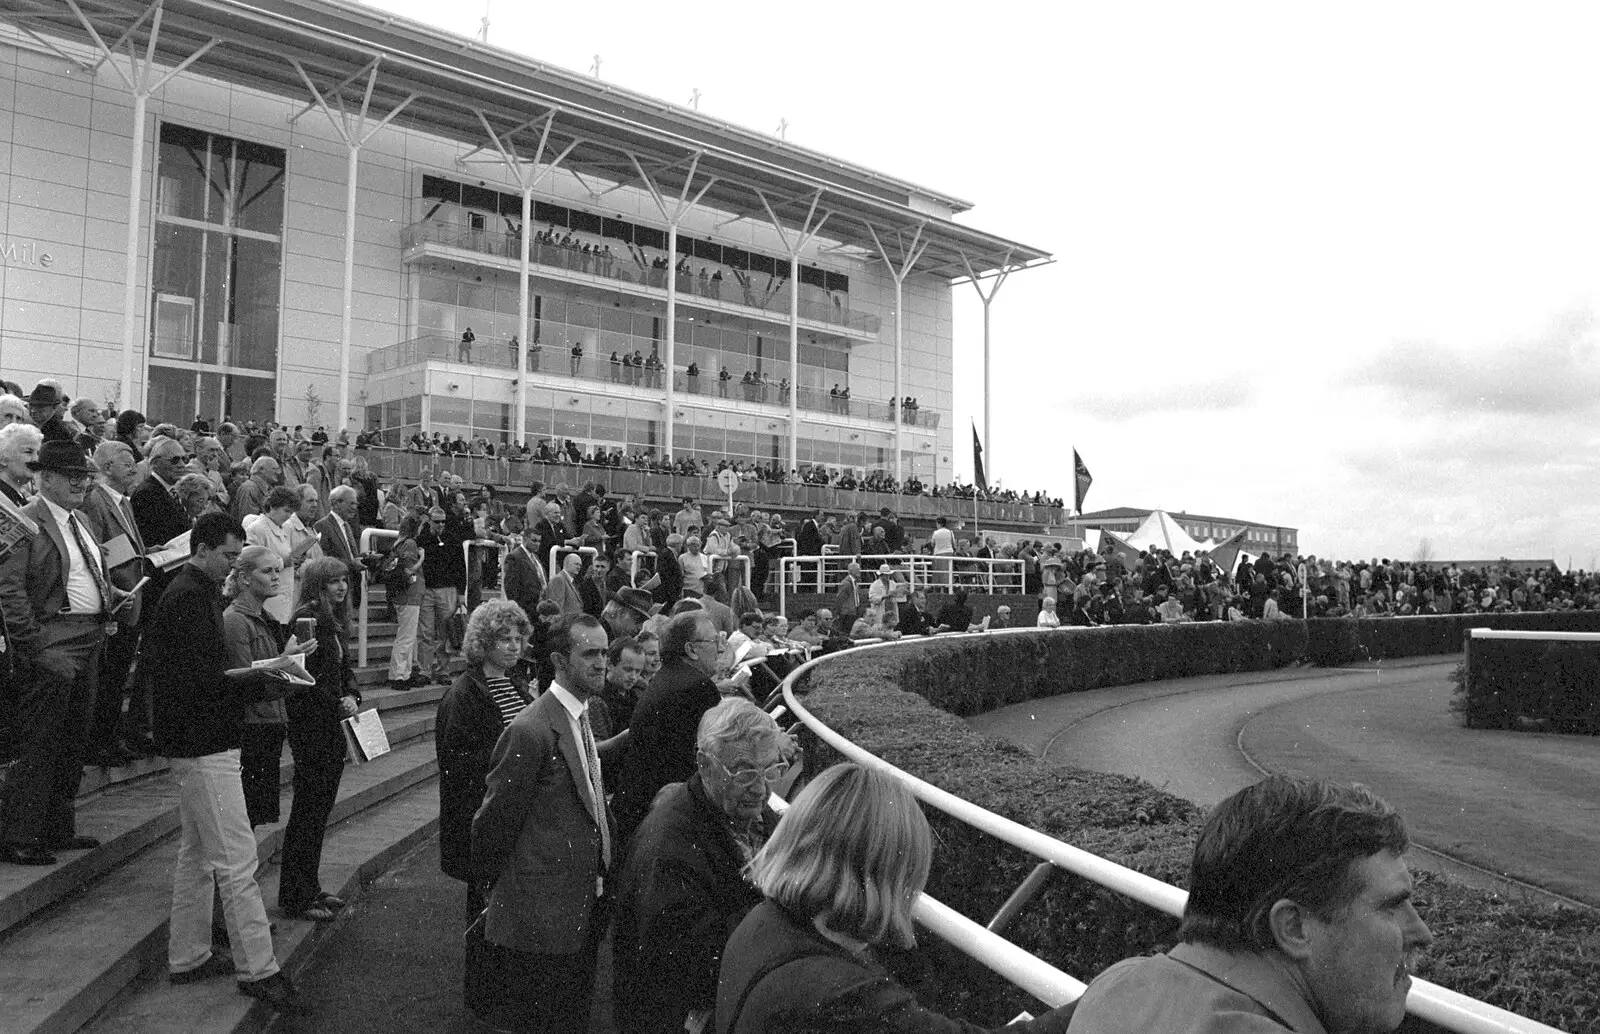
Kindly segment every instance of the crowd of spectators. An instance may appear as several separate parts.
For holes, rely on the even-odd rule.
[[[428,454],[497,458],[510,462],[533,461],[573,466],[618,469],[708,478],[732,468],[742,480],[776,484],[799,484],[845,490],[858,490],[953,499],[1013,502],[1060,507],[1063,501],[1042,491],[1031,492],[997,488],[984,489],[954,481],[945,486],[930,486],[914,475],[899,483],[885,471],[836,468],[815,464],[786,469],[774,461],[763,464],[747,460],[718,460],[686,456],[668,462],[651,451],[629,452],[619,447],[586,449],[570,439],[541,438],[533,445],[503,443],[497,446],[482,435],[470,440],[459,434],[453,438],[436,431],[427,436],[418,431],[404,441],[405,451]],[[382,448],[379,431],[358,434],[353,442],[356,449]]]

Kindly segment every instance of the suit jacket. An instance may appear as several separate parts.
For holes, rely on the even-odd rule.
[[[1078,1003],[1070,1028],[1074,1034],[1135,1030],[1152,1034],[1219,1034],[1223,1032],[1324,1034],[1324,1027],[1308,1002],[1269,958],[1249,953],[1226,951],[1206,945],[1183,943],[1164,955],[1123,960],[1098,975]]]
[[[564,570],[549,580],[542,593],[542,598],[552,600],[561,606],[563,618],[569,618],[584,612],[584,600],[575,582]]]
[[[526,550],[520,545],[508,551],[503,567],[503,593],[505,598],[519,604],[530,620],[536,620],[538,604],[546,584],[546,580],[542,569],[535,559],[530,557]]]
[[[102,484],[96,484],[89,489],[80,512],[86,520],[89,530],[102,545],[108,544],[119,536],[127,536],[135,552],[142,556],[146,549],[136,518],[130,520]],[[149,565],[141,560],[127,562],[107,572],[114,584],[123,589],[129,589],[147,570]]]
[[[10,645],[30,661],[53,641],[47,628],[52,618],[67,606],[67,553],[62,531],[42,497],[36,497],[21,509],[39,525],[40,533],[18,544],[0,564],[0,605],[4,610]],[[98,550],[99,544],[89,527],[87,519],[80,511],[74,511],[82,522],[90,549]],[[106,599],[102,604],[108,610],[112,602]]]
[[[544,694],[512,720],[496,743],[486,784],[486,795],[472,822],[472,863],[480,876],[496,879],[485,916],[485,940],[517,951],[542,954],[571,954],[581,949],[594,919],[598,878],[602,875],[600,822],[612,822],[603,800],[595,801],[590,794],[583,755],[561,702],[553,692]]]
[[[349,572],[349,585],[351,602],[359,605],[361,598],[361,579],[363,568],[360,558],[360,543],[361,528],[355,524],[347,524],[349,537],[348,541],[338,525],[338,520],[334,514],[328,513],[314,523],[312,530],[319,536],[320,548],[323,555],[336,558],[344,562]]]
[[[184,508],[153,474],[133,490],[130,499],[141,536],[150,548],[157,549],[168,541],[190,529],[191,523]]]

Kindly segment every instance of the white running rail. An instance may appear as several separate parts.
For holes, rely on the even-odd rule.
[[[814,667],[840,655],[833,654],[802,664],[782,682],[782,695],[790,711],[825,743],[853,762],[881,770],[903,781],[921,801],[957,819],[1063,869],[1173,916],[1181,916],[1188,895],[1185,891],[1072,846],[965,801],[883,761],[838,734],[810,713],[795,695],[794,686]],[[1458,1034],[1563,1034],[1559,1030],[1415,977],[1407,1001],[1408,1012]],[[1039,972],[1018,961],[1018,954],[1038,965],[1046,965],[1008,941],[1009,952],[995,951],[989,942],[951,941],[953,945],[1055,1008],[1081,995],[1083,984],[1073,980],[1078,989],[1071,993],[1065,986],[1049,995],[1037,991]],[[894,649],[900,643],[884,643],[859,649]]]

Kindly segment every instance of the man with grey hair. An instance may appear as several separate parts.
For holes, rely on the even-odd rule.
[[[658,795],[632,841],[618,885],[613,972],[614,1012],[620,1029],[653,1034],[684,1031],[687,1021],[701,1020],[714,1006],[722,951],[729,934],[762,896],[742,875],[743,867],[771,834],[778,818],[766,804],[772,788],[786,774],[790,741],[770,715],[743,697],[728,697],[707,711],[699,721],[695,743],[695,769],[686,782],[668,784]]]
[[[227,510],[231,501],[222,473],[228,461],[225,450],[220,440],[214,437],[201,437],[194,442],[194,456],[185,468],[190,472],[205,476],[212,486],[212,497],[220,508]]]
[[[315,522],[314,528],[319,536],[323,555],[340,559],[349,571],[349,582],[352,605],[360,605],[361,575],[365,565],[360,548],[360,531],[358,517],[359,500],[357,490],[351,485],[340,485],[330,490],[327,514]]]
[[[252,463],[250,476],[237,487],[232,504],[232,516],[241,522],[247,517],[262,513],[268,491],[281,481],[281,469],[277,461],[271,456],[260,456]]]
[[[15,505],[20,506],[27,502],[33,488],[35,477],[28,464],[36,458],[43,441],[42,433],[28,422],[17,422],[0,427],[0,494]]]
[[[81,396],[72,403],[69,411],[71,420],[80,427],[74,441],[90,455],[104,439],[105,418],[98,406],[92,399],[86,396]]]
[[[94,537],[104,545],[110,582],[122,590],[130,589],[146,571],[145,546],[129,495],[137,473],[137,459],[126,442],[111,440],[100,443],[92,456],[98,472],[97,482],[88,490],[81,510]],[[140,629],[129,626],[107,640],[101,662],[88,757],[96,764],[115,766],[149,752],[150,725],[148,702],[137,696],[130,703],[124,723],[124,687],[137,649]],[[146,591],[143,596],[152,613],[158,593]]]

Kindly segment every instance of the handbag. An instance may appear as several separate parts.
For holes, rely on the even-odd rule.
[[[460,650],[464,640],[467,619],[465,605],[459,605],[446,621],[444,631],[452,650]]]

